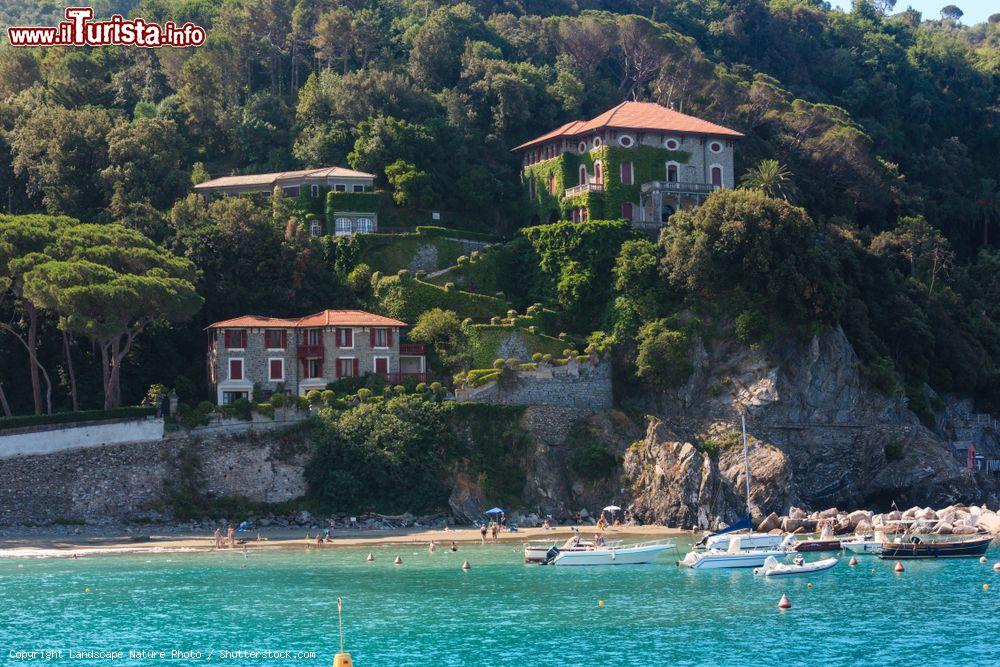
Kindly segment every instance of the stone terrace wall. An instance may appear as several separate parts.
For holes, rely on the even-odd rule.
[[[279,502],[300,497],[306,491],[302,472],[309,455],[303,426],[288,430],[197,438],[188,437],[149,442],[119,444],[33,456],[21,456],[0,460],[0,525],[41,524],[56,522],[116,523],[120,521],[169,519],[171,515],[166,484],[180,482],[180,464],[182,460],[196,460],[197,489],[218,496],[242,496],[256,502]]]
[[[519,371],[512,382],[503,386],[495,382],[474,388],[463,388],[456,392],[457,400],[489,403],[535,405],[595,410],[609,409],[613,406],[611,364],[607,361],[601,361],[594,364],[572,360],[565,366],[549,366],[541,363],[535,371]]]

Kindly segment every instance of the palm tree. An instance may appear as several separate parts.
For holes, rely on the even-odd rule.
[[[740,180],[743,188],[760,190],[771,197],[780,198],[790,201],[794,192],[794,185],[791,180],[791,172],[776,160],[772,159],[764,159],[757,166],[747,170]]]

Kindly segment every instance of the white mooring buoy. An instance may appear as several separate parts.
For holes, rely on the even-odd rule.
[[[397,555],[394,561],[395,566],[396,565],[400,565],[402,564],[402,560],[400,556]]]
[[[468,561],[469,560],[465,560],[460,568],[464,571],[471,569],[471,567]]]
[[[849,566],[853,567],[857,565],[858,563],[856,556],[852,556],[849,562]]]
[[[374,554],[370,552],[367,556],[366,560],[369,562],[371,562],[375,560]]]
[[[791,609],[792,605],[788,598],[786,594],[783,594],[777,605],[779,609]]]

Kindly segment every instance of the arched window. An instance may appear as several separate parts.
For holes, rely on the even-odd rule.
[[[594,165],[594,182],[599,185],[603,183],[603,178],[602,165],[600,161],[596,161]]]
[[[623,185],[629,185],[633,184],[633,162],[620,162],[620,180]]]
[[[580,165],[579,170],[579,185],[585,185],[587,182],[587,173],[585,165]]]
[[[338,236],[349,236],[352,232],[352,218],[340,217],[335,219],[335,234]]]
[[[716,186],[723,186],[722,173],[722,167],[717,165],[710,167],[711,183]]]
[[[666,168],[666,178],[667,182],[674,183],[679,182],[679,171],[677,163],[667,163]]]
[[[355,222],[355,230],[359,233],[370,233],[374,232],[374,223],[372,219],[367,217],[360,217]]]

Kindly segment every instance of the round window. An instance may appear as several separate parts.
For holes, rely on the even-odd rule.
[[[718,142],[711,142],[709,145],[709,150],[714,153],[720,153],[722,150],[722,144]]]
[[[586,143],[581,141],[578,145],[578,149],[580,153],[582,153],[586,152]]]
[[[680,146],[680,142],[675,138],[669,138],[665,140],[665,147],[670,150],[677,150]]]
[[[593,140],[593,144],[594,148],[598,148],[602,145],[602,141],[600,137],[595,137]]]
[[[628,135],[624,135],[619,138],[619,144],[623,147],[628,148],[633,146],[634,142],[633,138]]]

